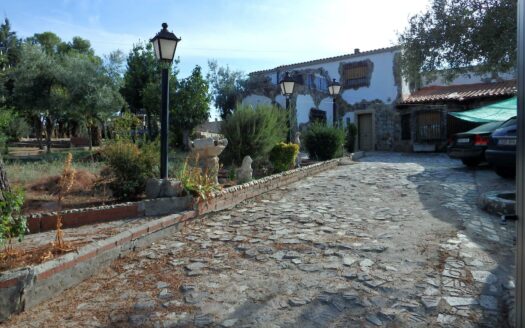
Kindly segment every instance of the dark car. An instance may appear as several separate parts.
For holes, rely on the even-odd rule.
[[[447,150],[449,157],[456,159],[460,159],[465,166],[473,167],[485,161],[485,154],[491,133],[501,126],[503,122],[492,122],[490,123],[483,124],[471,130],[453,135]]]
[[[505,122],[491,134],[486,155],[487,160],[494,168],[497,174],[503,177],[511,178],[515,176],[516,166],[516,143],[517,139],[516,135],[517,129],[517,124],[516,117],[513,117]]]

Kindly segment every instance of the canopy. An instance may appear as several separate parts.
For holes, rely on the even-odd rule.
[[[505,121],[510,118],[517,115],[517,97],[514,97],[500,102],[485,106],[472,110],[460,112],[449,112],[449,114],[459,119],[471,122],[482,123],[494,122],[499,121]]]

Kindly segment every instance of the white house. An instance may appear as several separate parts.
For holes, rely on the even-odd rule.
[[[328,85],[334,79],[342,84],[341,93],[335,100],[337,111],[337,120],[342,120],[345,126],[350,121],[358,126],[358,147],[363,150],[386,149],[391,149],[396,135],[400,135],[399,124],[396,120],[395,104],[402,94],[402,86],[401,75],[398,67],[400,47],[393,47],[361,52],[358,48],[351,54],[299,63],[279,66],[275,68],[251,73],[248,95],[242,100],[245,104],[272,103],[285,107],[285,97],[280,94],[279,83],[287,71],[296,80],[296,86],[291,102],[296,114],[296,127],[300,129],[314,118],[324,120],[330,125],[333,120],[333,99],[328,92]]]

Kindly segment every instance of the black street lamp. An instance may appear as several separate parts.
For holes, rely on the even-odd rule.
[[[329,83],[328,90],[331,97],[332,95],[333,101],[333,126],[335,127],[337,123],[337,111],[335,98],[339,95],[341,88],[341,84],[334,79],[333,80],[330,84]]]
[[[162,84],[161,88],[162,92],[161,125],[161,146],[160,179],[168,179],[168,144],[169,100],[169,88],[168,69],[174,58],[177,45],[181,38],[177,38],[174,33],[167,31],[168,25],[163,22],[161,31],[157,33],[155,37],[150,40],[153,45],[156,58],[162,63]]]
[[[289,140],[287,141],[291,142],[292,140],[292,125],[291,121],[292,119],[292,115],[290,105],[290,97],[293,93],[295,85],[295,81],[291,76],[290,78],[289,72],[286,72],[284,78],[279,82],[281,90],[282,96],[283,94],[286,98],[286,108],[289,114],[288,128],[289,130]]]

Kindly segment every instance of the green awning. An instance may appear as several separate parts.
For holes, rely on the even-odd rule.
[[[517,96],[512,98],[476,109],[462,112],[449,112],[449,114],[459,119],[471,122],[484,123],[500,121],[505,121],[510,118],[517,115]]]

